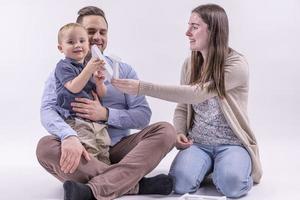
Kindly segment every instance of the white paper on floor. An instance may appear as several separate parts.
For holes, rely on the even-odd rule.
[[[225,200],[227,199],[226,196],[214,196],[198,195],[185,194],[179,198],[181,199],[179,200]]]

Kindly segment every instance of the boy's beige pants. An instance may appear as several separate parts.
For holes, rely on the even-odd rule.
[[[75,119],[67,119],[66,121],[77,133],[80,141],[88,152],[93,156],[99,160],[109,165],[110,164],[109,155],[109,147],[111,144],[111,140],[107,131],[107,126],[104,124],[98,124],[100,123],[86,121],[82,119],[78,118],[73,118]]]

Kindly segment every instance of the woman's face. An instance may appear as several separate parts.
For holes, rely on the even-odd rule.
[[[197,13],[192,13],[190,17],[188,29],[186,33],[186,36],[188,36],[190,43],[190,48],[193,52],[194,51],[206,52],[208,47],[208,40],[209,34],[207,25]]]

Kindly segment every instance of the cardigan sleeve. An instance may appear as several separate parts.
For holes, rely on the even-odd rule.
[[[198,85],[187,85],[188,83],[186,81],[188,72],[183,70],[182,76],[183,84],[178,86],[172,85],[161,85],[142,81],[140,82],[139,95],[145,95],[161,99],[172,102],[176,102],[182,104],[197,104],[202,102],[215,96],[217,96],[217,92],[208,92],[208,84],[204,84],[203,88]],[[238,54],[234,54],[229,57],[226,61],[225,68],[225,90],[228,91],[236,88],[240,86],[244,86],[248,81],[248,66],[246,60],[242,56]],[[183,65],[190,65],[190,62],[186,63]],[[186,68],[191,69],[187,67]]]
[[[178,86],[170,85],[162,85],[141,81],[140,84],[139,94],[137,95],[144,95],[153,97],[172,102],[175,102],[185,104],[195,104],[203,102],[208,99],[214,96],[216,96],[216,92],[212,92],[208,93],[207,89],[207,85],[202,88],[196,85],[190,86],[192,85],[182,85]]]
[[[180,103],[178,103],[175,109],[173,119],[173,124],[175,128],[177,134],[181,133],[186,134],[187,134],[187,115],[188,104]],[[188,63],[190,59],[188,58],[187,58],[184,63],[182,67],[181,74],[180,85],[182,85],[187,84],[188,80],[187,79],[187,73]]]

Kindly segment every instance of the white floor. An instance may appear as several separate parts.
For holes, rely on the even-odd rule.
[[[35,145],[38,137],[33,141],[27,140],[24,141],[14,140],[10,137],[10,141],[2,144],[0,148],[1,152],[0,175],[1,179],[0,188],[1,200],[15,200],[19,199],[26,200],[56,200],[63,199],[63,193],[62,184],[42,169],[37,162],[35,158]],[[286,133],[284,137],[279,138],[273,137],[260,137],[260,149],[264,172],[263,178],[261,184],[254,186],[247,196],[241,199],[248,200],[266,200],[299,199],[300,183],[299,184],[300,174],[300,166],[299,153],[300,155],[299,141],[300,137],[289,137]],[[149,174],[151,176],[160,173],[167,173],[171,162],[177,152],[174,149],[160,164],[154,171]],[[159,196],[154,195],[150,196],[126,196],[119,198],[120,200],[155,199],[179,199],[179,197],[174,195],[168,196]],[[212,184],[199,189],[198,194],[211,195],[218,195]],[[12,141],[15,144],[13,152],[9,146]]]
[[[300,199],[300,146],[300,127],[299,125],[300,107],[294,103],[286,100],[296,99],[294,96],[280,95],[274,97],[272,106],[266,102],[258,103],[265,106],[257,107],[255,110],[251,107],[251,124],[259,143],[261,158],[264,172],[262,180],[260,184],[253,187],[247,196],[241,198],[244,200],[279,200]],[[59,200],[63,199],[63,193],[62,184],[44,170],[38,163],[35,156],[35,149],[38,139],[47,132],[40,126],[38,117],[33,120],[28,120],[18,127],[11,124],[4,124],[0,126],[0,175],[1,179],[0,184],[0,200]],[[161,162],[154,171],[148,175],[151,176],[161,173],[168,173],[169,167],[177,151],[173,149]],[[179,196],[125,196],[118,199],[122,200],[127,200],[174,199],[179,199]],[[213,195],[217,194],[213,184],[199,189],[197,194]],[[277,98],[276,105],[273,103]],[[284,101],[284,105],[279,103]]]

